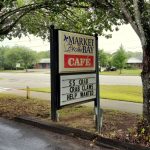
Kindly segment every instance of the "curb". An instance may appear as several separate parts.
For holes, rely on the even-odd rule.
[[[53,123],[50,124],[43,121],[39,121],[39,120],[34,118],[23,116],[21,117],[16,117],[14,120],[18,122],[24,123],[30,125],[53,132],[65,135],[67,135],[80,138],[83,139],[93,141],[94,139],[96,145],[111,149],[130,150],[150,150],[150,148],[140,146],[140,145],[126,143],[115,140],[110,139],[102,137],[96,134],[85,131],[78,129],[73,128],[64,126],[59,124]]]

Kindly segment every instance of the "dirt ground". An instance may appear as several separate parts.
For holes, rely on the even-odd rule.
[[[141,117],[140,115],[123,112],[112,110],[104,110],[103,113],[102,125],[101,134],[102,135],[106,137],[113,137],[117,134],[121,133],[125,134],[129,132],[131,130],[136,127],[137,123],[140,121]],[[95,125],[94,115],[93,108],[84,106],[77,106],[75,107],[70,108],[66,108],[64,109],[59,111],[59,115],[60,115],[58,124],[61,124],[72,127],[77,128],[90,132],[96,132]],[[52,121],[48,118],[46,118],[43,120],[50,122]]]
[[[9,95],[0,95],[0,116],[2,117],[9,118],[13,118],[17,116],[29,116],[38,118],[50,123],[51,122],[50,117],[50,106],[49,102],[45,101],[41,101],[36,99],[28,99],[21,97]],[[103,113],[103,122],[101,131],[101,135],[105,137],[113,138],[119,136],[119,139],[121,134],[122,137],[127,134],[135,128],[136,128],[137,123],[141,118],[141,116],[136,114],[127,113],[113,110],[104,110]],[[59,120],[58,124],[60,124],[72,127],[77,128],[88,131],[88,132],[92,132],[96,133],[95,127],[94,114],[93,108],[91,107],[80,105],[82,106],[75,106],[67,108],[62,109],[58,111],[59,115]]]

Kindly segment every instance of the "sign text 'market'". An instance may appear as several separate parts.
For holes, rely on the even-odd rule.
[[[66,49],[67,53],[69,51],[79,52],[86,53],[93,53],[94,45],[94,40],[90,38],[87,38],[75,36],[70,36],[64,35],[64,42],[66,42],[68,48]]]

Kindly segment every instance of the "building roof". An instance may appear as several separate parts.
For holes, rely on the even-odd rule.
[[[39,63],[50,63],[50,58],[44,58],[40,60]]]
[[[133,64],[138,63],[142,63],[142,60],[137,58],[131,57],[133,58],[129,58],[127,62],[128,63]]]

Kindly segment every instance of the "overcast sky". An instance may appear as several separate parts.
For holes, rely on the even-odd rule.
[[[142,51],[141,45],[140,41],[138,37],[130,25],[124,25],[122,26],[121,26],[119,31],[112,32],[112,38],[108,39],[107,39],[104,37],[99,37],[99,48],[103,48],[106,51],[111,53],[117,50],[120,46],[122,44],[126,51],[134,51],[132,52],[138,51]]]
[[[99,49],[103,49],[108,52],[110,53],[114,52],[119,48],[121,44],[123,45],[126,51],[134,51],[132,52],[138,51],[142,51],[141,44],[139,39],[136,34],[133,30],[130,25],[124,25],[122,26],[121,26],[119,31],[112,32],[112,37],[113,38],[107,39],[104,37],[99,37]],[[42,51],[49,50],[49,43],[48,41],[44,41],[40,38],[39,37],[35,37],[32,35],[31,34],[29,39],[29,37],[24,37],[20,39],[16,38],[15,38],[11,40],[5,39],[3,42],[2,41],[0,46],[13,46],[17,45],[21,46],[25,46],[37,51]]]

